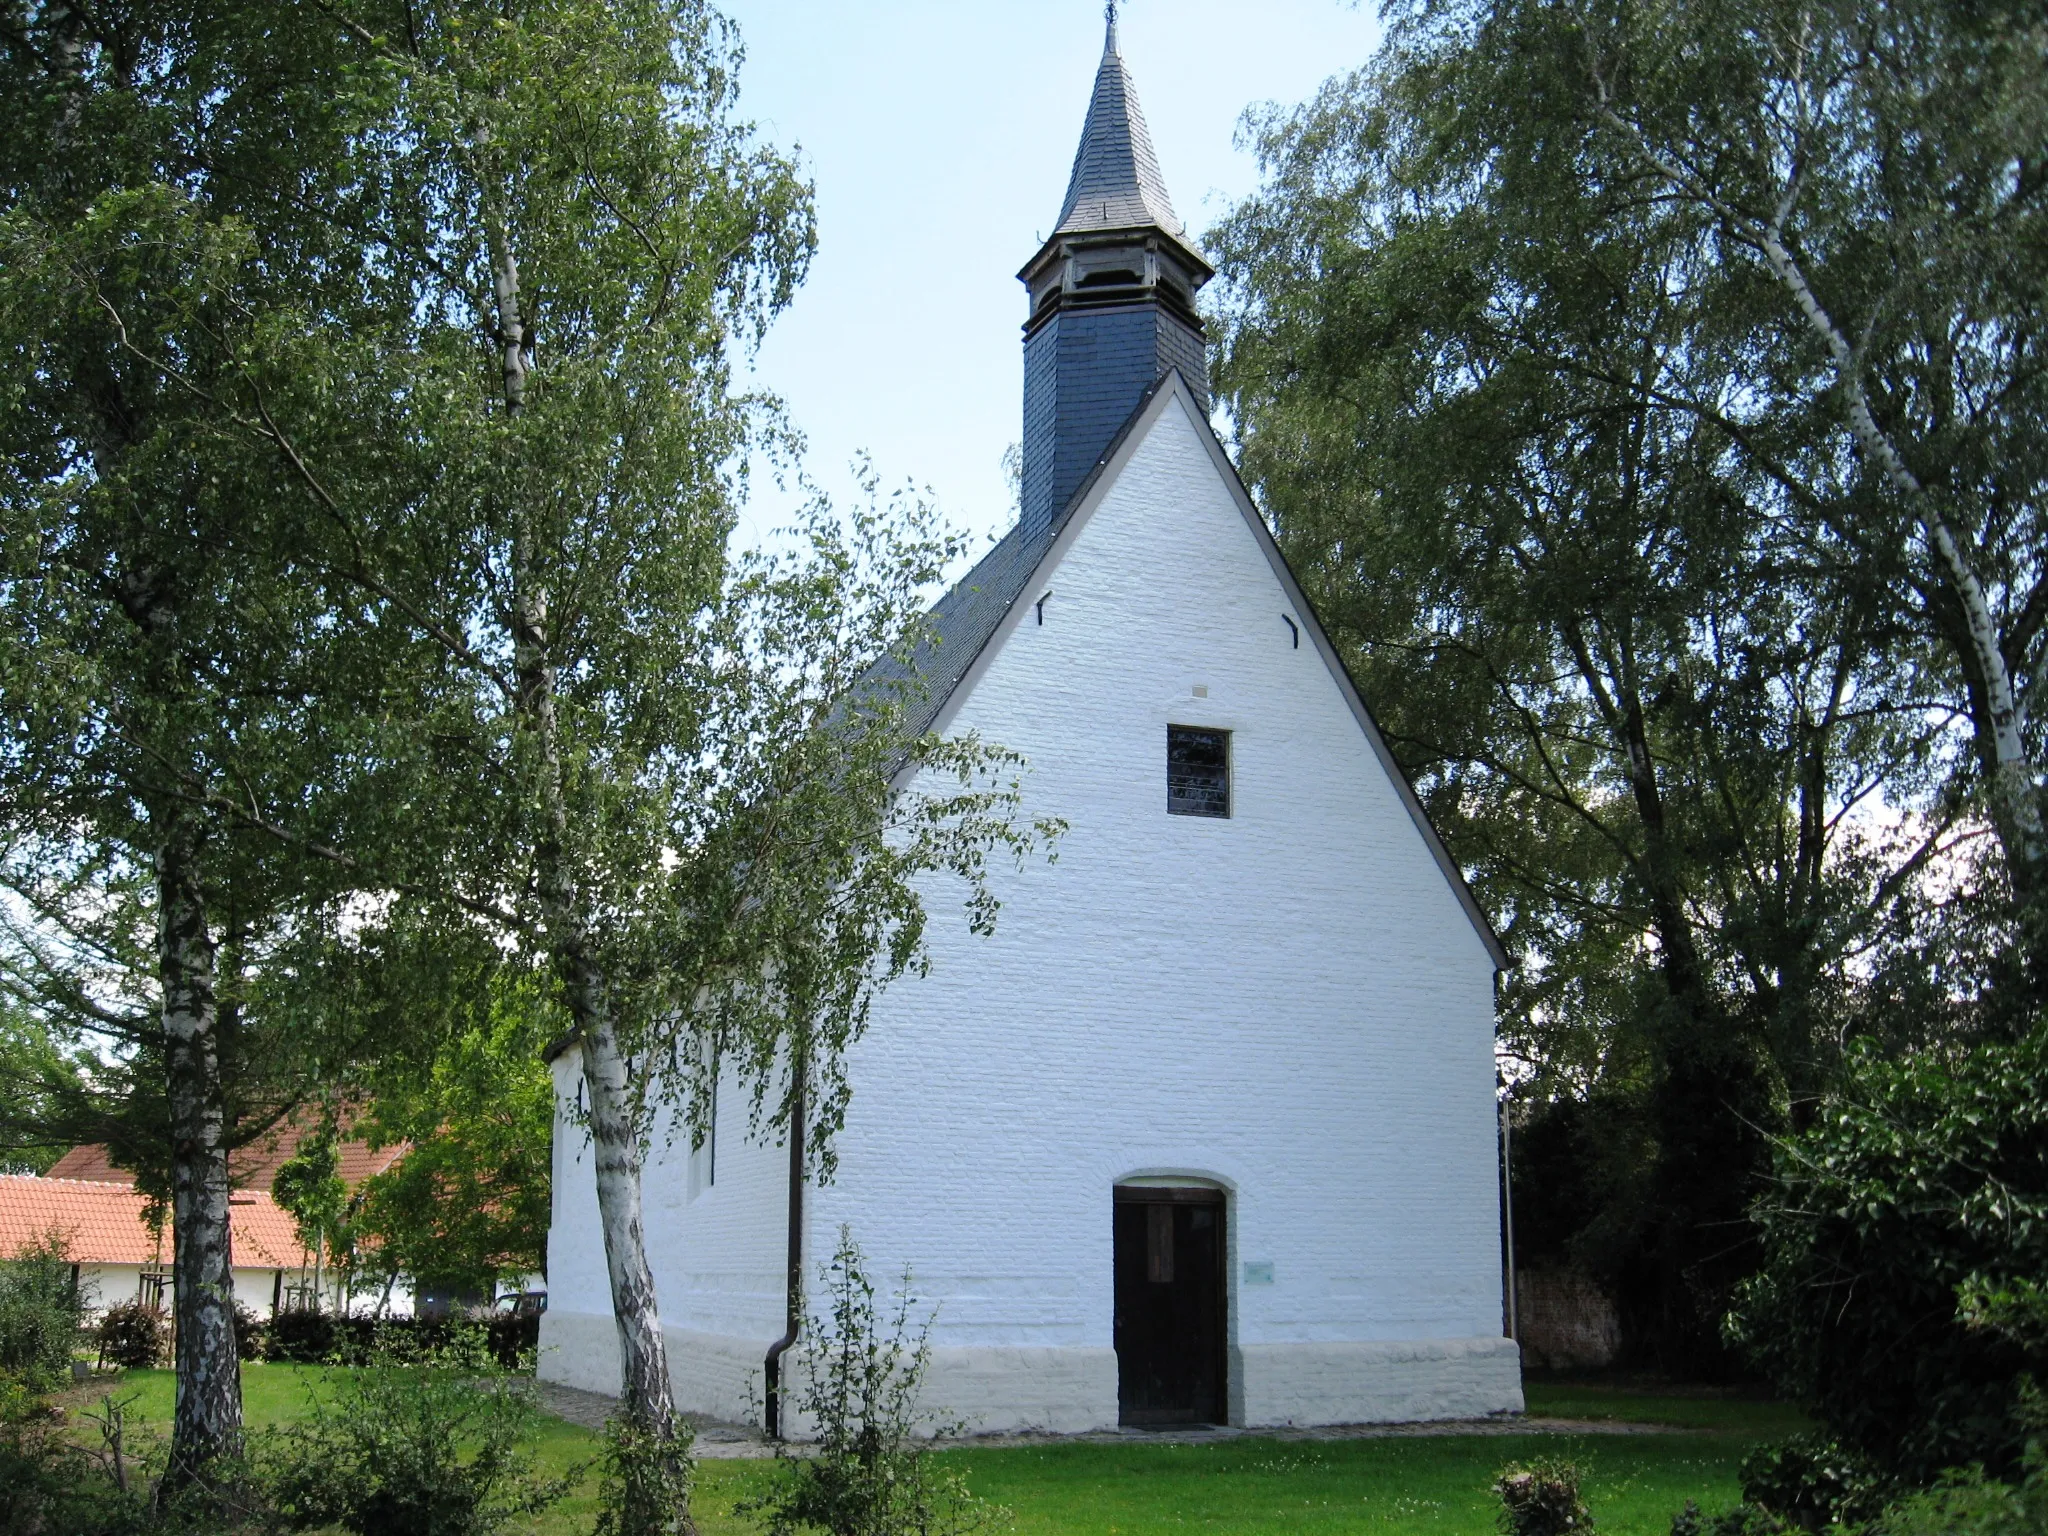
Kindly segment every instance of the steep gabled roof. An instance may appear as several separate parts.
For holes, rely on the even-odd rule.
[[[916,654],[916,672],[923,693],[910,692],[907,726],[912,737],[940,729],[1000,627],[1020,603],[1043,593],[1041,572],[1078,514],[1092,507],[1131,451],[1135,435],[1173,398],[1180,399],[1215,465],[1300,619],[1306,634],[1338,683],[1355,718],[1439,868],[1498,969],[1511,969],[1514,964],[1426,813],[1406,773],[1388,747],[1363,698],[1188,384],[1176,371],[1158,379],[1139,402],[1068,503],[1046,525],[1028,530],[1020,521],[929,614],[927,639]],[[894,666],[875,669],[882,678],[901,678]]]
[[[1184,228],[1172,207],[1133,83],[1118,50],[1115,22],[1111,15],[1089,109],[1055,234],[1155,226],[1178,238]]]

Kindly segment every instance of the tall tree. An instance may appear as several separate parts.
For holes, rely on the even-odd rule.
[[[130,1083],[159,1108],[154,1140],[174,1222],[178,1386],[168,1483],[200,1478],[240,1441],[226,1156],[253,1086],[286,1057],[317,991],[293,994],[292,979],[340,933],[334,864],[310,852],[348,800],[346,765],[377,705],[328,587],[298,558],[300,513],[280,496],[274,455],[252,451],[239,422],[262,407],[251,383],[277,357],[278,317],[365,272],[369,258],[322,215],[345,97],[317,86],[328,39],[301,14],[230,5],[33,4],[0,10],[0,342],[10,363],[0,405],[0,687],[10,727],[0,758],[0,828],[16,989],[58,1019],[108,1032]]]
[[[913,503],[811,509],[787,557],[725,564],[744,451],[775,433],[773,414],[732,389],[729,356],[787,301],[812,246],[808,190],[733,112],[735,49],[722,21],[692,0],[552,0],[527,6],[343,4],[325,12],[352,50],[353,128],[327,216],[376,256],[382,306],[373,325],[339,308],[306,327],[238,433],[292,478],[304,557],[358,593],[365,617],[399,654],[431,650],[439,666],[394,714],[417,750],[388,749],[421,770],[400,797],[408,835],[351,843],[335,855],[406,915],[498,929],[516,962],[543,965],[581,1054],[632,1443],[652,1445],[678,1488],[683,1451],[640,1223],[640,1163],[665,1107],[686,1117],[703,1092],[696,1067],[716,1055],[751,1072],[768,1124],[828,1130],[845,1098],[837,1054],[864,1023],[874,989],[919,962],[927,876],[959,876],[973,922],[993,920],[982,874],[992,853],[1025,851],[1048,829],[1016,825],[1012,758],[976,743],[907,742],[900,728],[921,597],[957,550]]]
[[[1729,282],[1697,220],[1624,188],[1585,185],[1576,150],[1543,115],[1547,62],[1416,24],[1400,31],[1375,65],[1266,127],[1267,187],[1220,232],[1233,301],[1220,377],[1237,414],[1247,475],[1355,662],[1392,739],[1524,964],[1504,995],[1523,1102],[1600,1101],[1599,1195],[1575,1223],[1578,1252],[1622,1285],[1632,1345],[1677,1369],[1715,1364],[1717,1311],[1750,1259],[1744,1212],[1773,1125],[1813,1101],[1831,1066],[1846,999],[1909,914],[1918,876],[1955,838],[1954,811],[1926,794],[1941,755],[1939,701],[1920,674],[1914,637],[1868,589],[1835,581],[1843,549],[1787,516],[1787,490],[1754,462],[1799,450],[1800,421],[1754,429],[1683,406],[1743,390],[1742,355],[1725,343],[1750,297]],[[1845,478],[1805,494],[1850,502],[1864,492]],[[1881,795],[1922,814],[1894,829]]]
[[[1981,792],[2018,896],[2035,903],[2048,885],[2048,800],[2044,800],[2044,728],[2031,704],[2048,652],[2048,349],[2048,29],[2035,6],[1829,3],[1581,3],[1562,14],[1506,5],[1488,19],[1494,45],[1534,41],[1557,55],[1564,94],[1551,110],[1590,129],[1584,175],[1686,208],[1711,236],[1714,259],[1752,278],[1759,302],[1747,317],[1756,394],[1741,400],[1680,393],[1695,412],[1802,413],[1832,429],[1789,467],[1795,489],[1852,456],[1871,494],[1850,503],[1801,503],[1864,556],[1902,572],[1900,611],[1941,649],[1956,704],[1970,725]],[[1444,21],[1485,13],[1454,5],[1435,12]]]

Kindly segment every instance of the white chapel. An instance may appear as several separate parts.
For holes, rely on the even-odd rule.
[[[1057,229],[1025,266],[1023,500],[1019,522],[937,606],[929,727],[974,732],[1027,756],[1026,811],[1066,821],[1057,862],[995,875],[1003,911],[988,939],[934,898],[930,973],[888,989],[847,1064],[853,1095],[830,1184],[806,1180],[788,1152],[729,1131],[648,1160],[645,1232],[680,1408],[722,1419],[756,1417],[787,1336],[791,1258],[812,1275],[849,1226],[878,1278],[910,1272],[934,1319],[927,1405],[984,1431],[1203,1423],[1309,1425],[1474,1416],[1522,1408],[1518,1349],[1504,1334],[1495,1108],[1494,975],[1507,961],[1212,431],[1198,290],[1212,273],[1173,212],[1112,24]],[[587,1141],[569,1113],[579,1091],[575,1052],[558,1057],[553,1227],[540,1370],[545,1379],[616,1394],[619,1364]],[[718,1124],[746,1125],[743,1090],[730,1083]]]

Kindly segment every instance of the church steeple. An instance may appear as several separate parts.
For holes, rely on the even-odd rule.
[[[1023,451],[1023,517],[1046,522],[1065,505],[1147,389],[1167,370],[1178,368],[1203,403],[1207,403],[1206,341],[1193,296],[1214,270],[1186,241],[1185,230],[1172,207],[1133,84],[1118,47],[1114,5],[1108,6],[1104,50],[1065,197],[1053,235],[1018,275],[1030,293],[1030,314],[1024,328],[1026,370]]]

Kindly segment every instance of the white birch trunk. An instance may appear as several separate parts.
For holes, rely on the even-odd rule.
[[[1875,418],[1853,347],[1811,289],[1801,268],[1773,226],[1759,232],[1764,257],[1808,324],[1828,348],[1836,380],[1848,403],[1850,424],[1861,448],[1890,486],[1910,504],[1963,611],[1969,654],[1985,691],[1985,719],[1980,735],[1993,818],[2005,849],[2015,886],[2028,894],[2040,891],[2048,846],[2040,794],[2024,740],[2024,721],[1989,600],[1975,567],[1934,501]]]
[[[157,855],[159,967],[171,1139],[176,1389],[171,1449],[163,1484],[170,1489],[207,1478],[206,1467],[220,1456],[239,1454],[244,1429],[234,1319],[228,1170],[224,1142],[224,1105],[218,1065],[214,947],[198,882],[194,833],[183,816],[175,811]]]
[[[581,1044],[596,1174],[596,1187],[613,1309],[621,1353],[621,1399],[626,1418],[664,1444],[680,1447],[679,1429],[651,1269],[646,1257],[642,1216],[642,1155],[629,1066],[620,1048],[611,1003],[569,864],[570,825],[565,796],[557,697],[558,675],[549,651],[547,593],[538,575],[527,513],[515,507],[512,597],[518,710],[538,749],[542,832],[536,852],[538,884],[546,937]],[[521,413],[529,374],[519,272],[502,211],[493,203],[487,213],[505,406],[509,417]],[[685,1534],[696,1530],[686,1510],[674,1512],[672,1529]]]

